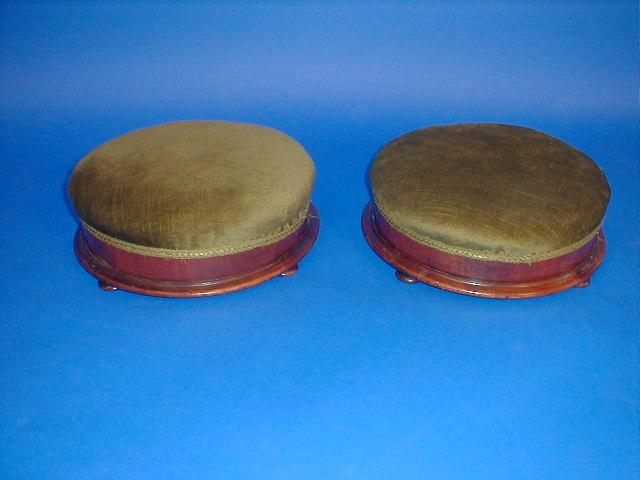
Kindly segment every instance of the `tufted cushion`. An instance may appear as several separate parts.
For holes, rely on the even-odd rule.
[[[90,231],[104,240],[135,253],[172,257],[216,256],[236,253],[275,242],[289,235],[303,222],[308,209],[315,177],[315,167],[307,152],[293,138],[273,129],[249,124],[215,121],[188,121],[167,124],[138,130],[115,139],[93,150],[75,168],[69,183],[69,193],[79,217]]]
[[[394,227],[415,241],[446,252],[491,261],[526,263],[557,257],[579,248],[593,237],[601,225],[610,196],[610,189],[604,174],[588,156],[560,140],[528,128],[495,124],[462,124],[427,128],[415,131],[394,140],[381,149],[374,160],[370,173],[371,187],[375,203],[386,220]]]

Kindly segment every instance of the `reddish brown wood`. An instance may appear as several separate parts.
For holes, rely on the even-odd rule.
[[[113,285],[109,284],[102,280],[99,280],[98,283],[99,288],[103,290],[104,291],[109,291],[107,292],[119,290],[118,289],[118,288]]]
[[[172,259],[135,254],[110,245],[100,240],[82,227],[77,232],[75,246],[77,256],[82,265],[93,275],[99,279],[99,287],[107,291],[121,289],[143,294],[165,297],[193,297],[217,295],[231,292],[257,285],[277,276],[290,276],[297,272],[299,263],[309,251],[315,242],[319,229],[319,214],[312,204],[307,219],[295,232],[276,243],[237,254],[197,259]]]
[[[410,276],[404,272],[399,270],[396,270],[396,278],[401,281],[405,283],[412,284],[417,282],[417,279],[411,276]]]
[[[280,274],[281,276],[286,277],[292,276],[298,273],[299,269],[299,265],[297,264],[285,271]]]
[[[363,213],[362,226],[365,237],[371,246],[381,258],[398,270],[397,277],[404,282],[411,283],[416,280],[459,293],[476,296],[495,298],[525,298],[542,296],[552,294],[574,287],[584,287],[589,285],[591,277],[603,261],[606,250],[606,240],[602,230],[588,243],[575,251],[563,256],[530,264],[521,264],[480,260],[453,254],[449,254],[415,242],[392,227],[374,206],[368,204]]]

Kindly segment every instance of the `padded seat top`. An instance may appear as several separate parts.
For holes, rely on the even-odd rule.
[[[420,129],[395,139],[380,150],[371,166],[370,177],[373,198],[380,212],[393,227],[417,242],[446,252],[489,261],[528,263],[552,258],[569,253],[586,244],[597,232],[603,220],[610,195],[610,188],[602,171],[588,156],[564,142],[538,131],[523,127],[495,124],[461,124]]]
[[[292,138],[274,129],[249,124],[217,121],[187,121],[166,124],[134,131],[110,141],[95,149],[79,162],[72,174],[69,185],[69,194],[80,219],[90,231],[108,242],[135,253],[172,257],[218,256],[236,253],[277,242],[293,232],[305,220],[315,179],[315,166],[305,149]]]

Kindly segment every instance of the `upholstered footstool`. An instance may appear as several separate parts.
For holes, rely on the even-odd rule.
[[[519,298],[542,296],[577,286],[586,286],[605,256],[605,238],[601,227],[610,196],[610,189],[603,172],[587,155],[559,140],[535,130],[515,126],[492,124],[463,124],[427,128],[399,137],[382,148],[376,156],[370,170],[372,201],[365,209],[362,220],[364,233],[372,248],[386,261],[397,269],[397,278],[408,283],[419,281],[460,293],[484,297]]]
[[[319,227],[318,213],[310,201],[315,179],[315,166],[304,148],[290,137],[276,130],[256,125],[217,121],[188,121],[167,124],[135,131],[112,140],[94,150],[79,162],[71,176],[68,190],[81,224],[76,236],[76,253],[83,266],[100,281],[100,286],[106,290],[122,289],[150,295],[173,297],[190,297],[221,294],[253,286],[276,276],[293,274],[315,241]]]

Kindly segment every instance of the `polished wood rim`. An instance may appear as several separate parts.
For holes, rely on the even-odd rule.
[[[603,261],[606,251],[606,240],[602,230],[587,244],[573,252],[559,257],[530,264],[520,264],[480,260],[443,252],[418,243],[401,233],[390,225],[374,205],[370,203],[365,207],[362,217],[362,228],[366,239],[375,252],[384,260],[397,269],[397,276],[399,280],[409,283],[422,282],[447,290],[468,295],[490,298],[527,298],[543,296],[563,291],[573,287],[584,287],[589,285],[591,277]]]
[[[319,217],[316,207],[312,204],[306,219],[296,231],[276,243],[236,254],[198,259],[175,259],[147,256],[126,251],[105,243],[80,226],[76,235],[75,244],[76,256],[87,271],[100,280],[100,287],[107,291],[120,289],[142,294],[164,297],[195,297],[219,295],[244,289],[257,285],[277,276],[290,276],[297,272],[298,264],[311,249],[319,233]]]

